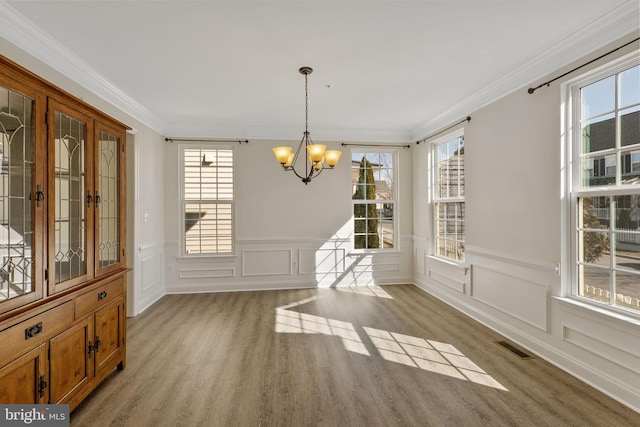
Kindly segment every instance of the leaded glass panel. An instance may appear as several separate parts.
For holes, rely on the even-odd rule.
[[[86,215],[84,199],[86,191],[85,158],[87,126],[84,122],[56,110],[55,115],[55,154],[55,217],[54,221],[55,243],[54,255],[55,263],[55,279],[57,283],[84,275],[87,269],[86,254]]]
[[[102,268],[117,264],[119,260],[120,235],[119,230],[119,158],[118,154],[119,138],[107,132],[101,130],[99,134],[98,173],[98,191],[96,195],[96,205],[99,211],[98,224],[98,267]]]
[[[34,241],[32,218],[32,181],[34,149],[33,109],[34,101],[30,98],[0,86],[0,301],[17,297],[34,291],[32,250]]]

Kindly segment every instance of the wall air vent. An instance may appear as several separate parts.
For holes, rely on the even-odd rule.
[[[528,359],[532,357],[532,356],[517,348],[515,346],[508,342],[504,341],[500,341],[496,343],[504,347],[521,358],[524,359]]]

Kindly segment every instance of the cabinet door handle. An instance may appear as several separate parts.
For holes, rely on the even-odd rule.
[[[36,197],[35,198],[37,207],[40,207],[42,202],[44,199],[45,198],[44,193],[42,190],[42,186],[41,185],[37,185]]]
[[[87,207],[91,207],[91,204],[93,200],[93,196],[92,196],[90,191],[88,191],[87,194]]]
[[[95,348],[92,342],[90,341],[89,340],[88,347],[88,357],[91,358],[92,353],[95,349]]]
[[[107,297],[107,291],[105,290],[98,293],[98,301],[100,301]]]
[[[40,376],[39,394],[40,398],[44,397],[45,391],[47,389],[48,385],[45,379],[45,377],[44,375]]]
[[[102,344],[100,338],[99,340],[99,336],[96,336],[95,346],[95,350],[96,354],[98,352],[101,345]]]
[[[101,197],[100,197],[98,192],[96,190],[95,197],[95,204],[96,206],[100,204],[101,200]]]
[[[25,329],[25,339],[33,338],[34,337],[40,333],[41,333],[43,329],[42,322],[37,323],[37,324]]]

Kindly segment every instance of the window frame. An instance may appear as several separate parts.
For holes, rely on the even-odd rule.
[[[393,172],[392,177],[393,181],[392,190],[393,198],[387,201],[375,199],[374,203],[393,204],[393,216],[392,220],[393,228],[393,247],[389,248],[355,248],[355,222],[354,209],[357,204],[363,204],[364,202],[356,202],[356,200],[370,200],[368,199],[353,199],[353,176],[350,172],[350,185],[352,186],[351,197],[351,223],[352,227],[351,240],[351,252],[356,254],[367,253],[384,253],[399,252],[398,220],[399,214],[399,187],[398,178],[399,148],[386,148],[364,147],[360,149],[351,149],[349,154],[352,162],[354,153],[358,153],[362,155],[383,153],[392,155],[392,164]]]
[[[236,170],[235,157],[235,146],[231,144],[205,143],[194,143],[179,144],[179,154],[178,158],[179,168],[178,182],[179,190],[179,205],[178,224],[180,237],[179,246],[179,258],[215,258],[236,257],[235,226],[235,183]],[[185,153],[189,150],[229,150],[232,155],[232,169],[233,173],[232,184],[232,201],[216,199],[201,199],[213,204],[221,204],[230,205],[231,209],[231,250],[227,252],[188,253],[186,249],[185,210],[186,204],[190,202],[185,199]]]
[[[430,184],[429,188],[431,196],[430,202],[432,218],[431,225],[432,233],[431,256],[441,260],[463,266],[467,266],[466,255],[466,174],[463,173],[464,190],[462,196],[454,197],[440,197],[438,190],[439,181],[438,178],[438,147],[459,138],[463,138],[463,148],[465,135],[464,128],[460,128],[430,142],[430,175],[429,173]],[[463,242],[464,247],[462,253],[462,259],[458,259],[443,255],[438,253],[438,238],[437,234],[438,228],[438,206],[442,203],[462,203],[464,207],[464,213],[462,216],[462,221],[464,225]],[[458,220],[458,215],[455,219]]]
[[[564,192],[568,206],[568,217],[565,236],[566,248],[564,259],[569,261],[566,269],[561,292],[563,296],[611,314],[636,317],[640,318],[640,310],[614,304],[615,296],[615,276],[618,271],[625,273],[629,271],[616,265],[611,259],[608,266],[596,267],[601,270],[609,272],[610,297],[608,302],[600,301],[580,294],[580,265],[594,266],[580,258],[580,240],[579,235],[582,230],[590,231],[589,227],[580,226],[580,199],[600,197],[614,198],[618,196],[640,195],[640,184],[625,184],[621,182],[624,165],[623,156],[626,152],[632,156],[640,146],[636,145],[621,146],[619,131],[620,112],[632,107],[627,106],[620,108],[618,104],[618,85],[617,78],[614,88],[616,93],[615,98],[614,115],[616,134],[614,148],[599,150],[600,156],[589,153],[583,154],[581,117],[582,113],[581,89],[599,81],[617,75],[626,70],[640,65],[640,59],[636,51],[563,83],[563,108],[565,112],[562,131],[565,136],[565,148],[566,158],[564,162],[566,183]],[[600,162],[604,164],[605,176],[612,176],[607,173],[606,158],[615,155],[615,183],[585,187],[583,180],[583,158],[596,158],[601,156]],[[603,232],[608,236],[610,244],[615,244],[614,234],[620,232],[610,224]]]

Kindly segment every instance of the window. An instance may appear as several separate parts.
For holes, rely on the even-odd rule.
[[[229,148],[202,146],[195,147],[182,147],[182,207],[181,211],[182,221],[182,242],[184,254],[231,254],[233,250],[233,150]]]
[[[612,307],[640,312],[640,67],[636,52],[636,58],[622,60],[618,63],[579,79],[569,85],[572,110],[570,116],[573,165],[570,189],[571,193],[572,231],[571,247],[573,263],[572,276],[572,295]]]
[[[435,245],[434,254],[459,262],[464,262],[465,242],[465,201],[464,150],[464,135],[461,131],[434,142],[432,157],[434,162],[433,167],[432,191],[433,197]]]
[[[354,249],[392,249],[396,247],[395,219],[397,215],[396,202],[397,193],[395,167],[397,151],[353,151],[352,156],[352,194],[354,218]]]

